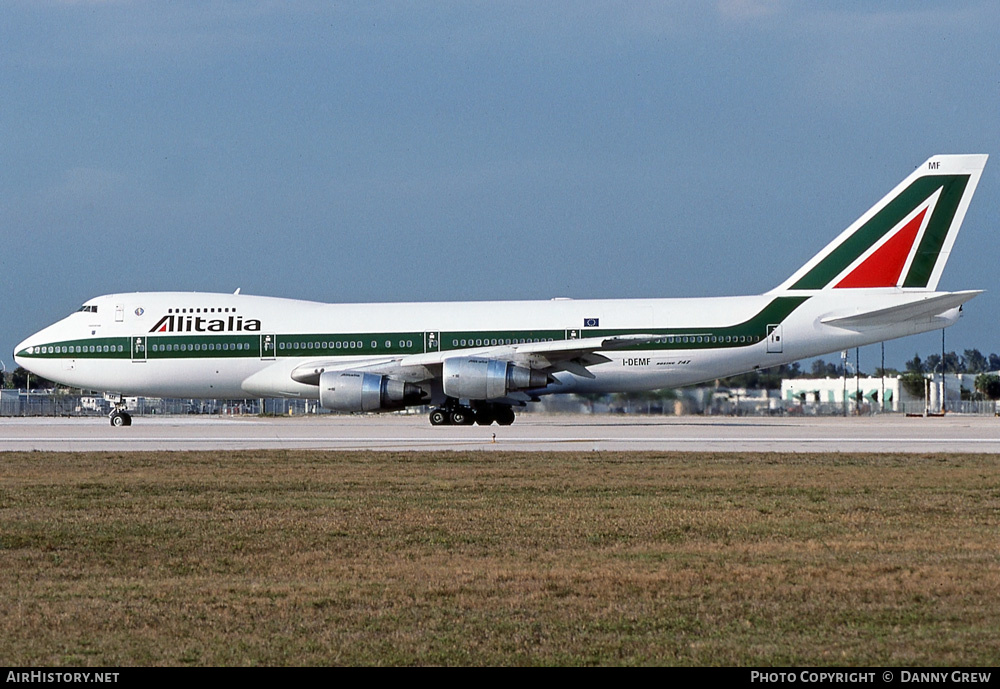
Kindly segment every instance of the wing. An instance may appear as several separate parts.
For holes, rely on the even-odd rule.
[[[445,359],[471,357],[502,361],[550,375],[563,370],[587,378],[595,378],[587,367],[610,361],[602,352],[643,344],[659,339],[663,335],[643,334],[625,334],[614,336],[571,339],[432,352],[402,356],[345,361],[337,359],[318,359],[299,366],[292,371],[291,377],[300,383],[318,385],[321,373],[333,371],[351,371],[385,375],[404,382],[416,383],[440,377]]]

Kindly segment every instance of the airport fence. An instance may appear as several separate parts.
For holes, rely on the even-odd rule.
[[[128,410],[133,416],[206,414],[231,415],[283,414],[282,415],[311,413],[315,411],[307,400],[204,400],[133,397],[126,399]],[[71,394],[59,391],[39,390],[2,390],[0,396],[0,416],[108,416],[113,408],[112,402],[103,396]]]
[[[970,415],[989,415],[994,416],[1000,414],[1000,402],[989,400],[953,400],[946,402],[945,413],[954,413]],[[909,415],[931,413],[929,414],[940,413],[938,408],[928,408],[923,401],[901,402],[901,412]]]
[[[878,406],[863,404],[857,407],[850,401],[846,410],[843,404],[800,404],[767,397],[741,400],[720,406],[700,405],[689,398],[668,402],[643,399],[631,401],[622,399],[599,401],[573,396],[544,397],[542,402],[529,405],[518,412],[653,415],[671,416],[686,415],[740,416],[867,416],[885,413],[915,414],[940,413],[939,409],[926,409],[923,401],[901,402],[896,412],[878,410]],[[126,399],[129,413],[135,416],[178,415],[254,415],[287,416],[335,413],[321,408],[315,400],[278,399],[206,400],[132,397]],[[73,394],[58,390],[5,390],[0,390],[0,416],[108,416],[113,406],[110,400],[100,395]],[[956,400],[947,402],[947,413],[994,416],[1000,414],[1000,403],[987,400]],[[429,412],[429,407],[412,407],[399,413],[422,414]]]

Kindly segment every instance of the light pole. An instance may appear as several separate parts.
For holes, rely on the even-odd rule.
[[[942,359],[939,365],[941,370],[941,384],[939,388],[939,413],[945,413],[945,406],[944,395],[945,391],[944,378],[944,371],[945,369],[944,360]],[[934,377],[936,377],[937,369],[939,367],[935,366]]]
[[[946,411],[946,396],[945,367],[945,329],[942,327],[942,343],[941,366],[942,381],[941,382],[941,412],[943,415]]]
[[[881,344],[881,393],[880,402],[881,406],[879,411],[885,411],[885,371],[884,348],[884,341],[879,344]]]
[[[847,383],[847,368],[848,350],[843,350],[841,354],[843,374],[843,416],[847,418],[847,399],[846,395]]]
[[[856,349],[855,375],[856,383],[855,408],[855,414],[860,416],[860,404],[861,400],[860,389],[860,375],[859,352],[859,346]]]

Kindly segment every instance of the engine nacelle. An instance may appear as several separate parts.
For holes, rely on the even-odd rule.
[[[322,373],[319,378],[319,396],[320,404],[323,408],[345,412],[376,411],[398,409],[410,405],[422,403],[425,392],[419,386],[391,379],[383,375],[348,371],[340,372],[333,371]]]
[[[443,363],[443,390],[445,395],[461,399],[482,400],[502,398],[512,391],[544,387],[550,381],[546,374],[500,360],[471,357],[446,358]]]

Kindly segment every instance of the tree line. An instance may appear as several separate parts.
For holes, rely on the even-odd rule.
[[[17,389],[24,389],[28,387],[30,375],[30,387],[33,389],[46,389],[54,387],[55,384],[28,371],[19,365],[14,371],[0,371],[0,388]]]
[[[926,374],[945,373],[963,373],[976,374],[973,397],[992,400],[1000,400],[1000,376],[996,372],[1000,371],[1000,357],[995,352],[985,356],[977,349],[966,349],[961,357],[954,351],[941,354],[931,354],[922,360],[917,353],[912,360],[906,362],[906,372],[901,375],[901,383],[912,393],[919,395],[924,384],[923,380]]]
[[[1000,355],[993,353],[985,355],[977,349],[967,349],[960,355],[954,351],[945,353],[943,359],[940,353],[931,354],[922,359],[918,353],[913,358],[907,361],[903,371],[889,367],[875,367],[874,377],[900,375],[907,372],[920,373],[942,373],[941,364],[944,360],[944,373],[977,373],[1000,372]],[[822,359],[817,359],[812,362],[810,376],[802,375],[804,377],[843,377],[845,373],[844,366],[827,362]],[[848,359],[848,375],[855,375],[853,363]],[[788,373],[795,373],[798,369],[788,371]],[[784,377],[795,377],[793,374]],[[861,375],[867,375],[862,370]]]
[[[944,373],[983,373],[1000,371],[1000,355],[993,353],[986,355],[982,354],[978,349],[966,349],[961,356],[954,351],[945,353],[943,359]],[[942,359],[941,353],[929,354],[925,359],[921,359],[919,354],[915,354],[914,358],[906,362],[906,371],[921,373],[941,373]]]

